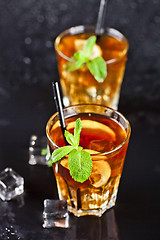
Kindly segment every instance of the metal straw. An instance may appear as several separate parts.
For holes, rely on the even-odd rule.
[[[56,104],[56,108],[59,115],[59,118],[62,131],[64,137],[64,133],[66,129],[66,126],[64,118],[62,103],[60,94],[59,85],[58,81],[54,81],[56,82],[52,82],[53,91],[54,95],[54,99]],[[64,138],[65,140],[65,137]]]
[[[65,142],[66,144],[66,140],[64,135],[65,129],[66,131],[66,126],[64,117],[62,104],[60,92],[59,88],[59,84],[58,81],[54,81],[56,82],[52,82],[52,86],[53,90],[54,98],[56,104],[56,108],[58,113],[61,127],[63,135]],[[65,180],[67,187],[70,199],[71,204],[74,209],[75,207],[72,196],[70,190],[70,189],[66,180]]]
[[[95,32],[96,36],[100,36],[102,33],[102,29],[105,17],[106,8],[108,1],[109,0],[101,0],[99,9],[97,21],[96,28]]]

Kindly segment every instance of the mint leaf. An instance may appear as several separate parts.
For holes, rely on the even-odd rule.
[[[59,148],[55,150],[54,151],[52,154],[51,158],[52,162],[53,163],[54,163],[60,160],[66,155],[70,153],[75,147],[73,146],[66,146]]]
[[[96,42],[96,38],[95,36],[91,36],[87,41],[84,46],[83,49],[83,51],[76,52],[73,56],[72,58],[72,62],[68,62],[66,68],[67,71],[74,71],[81,68],[82,67],[86,64],[88,66],[89,70],[98,82],[103,82],[107,75],[107,67],[105,62],[103,58],[101,57],[97,57],[92,60],[90,60],[90,57],[92,53],[94,45]]]
[[[89,58],[91,55],[94,45],[96,42],[96,37],[95,36],[91,36],[87,41],[85,45],[84,46],[83,52],[86,57]]]
[[[74,71],[82,67],[82,65],[86,62],[86,58],[83,52],[77,52],[77,54],[76,52],[72,58],[72,62],[68,62],[66,69],[68,71]]]
[[[59,148],[55,150],[52,154],[51,158],[48,163],[49,166],[52,166],[52,164],[60,160],[66,155],[68,155],[68,160],[70,173],[74,180],[79,182],[83,182],[87,180],[91,173],[92,169],[92,162],[91,157],[89,153],[85,151],[82,151],[83,147],[79,146],[80,134],[82,127],[81,119],[79,117],[76,121],[74,131],[74,135],[67,131],[65,131],[65,135],[66,139],[70,145]]]
[[[76,145],[78,146],[79,144],[80,138],[80,134],[82,127],[81,120],[79,117],[76,121],[74,132],[74,136]]]
[[[65,130],[65,137],[67,141],[69,144],[75,146],[79,146],[75,144],[75,138],[72,133],[69,132]]]
[[[79,135],[81,131],[82,127],[81,119],[79,117],[76,121],[76,122],[74,130],[74,135],[76,138],[76,135]]]
[[[46,156],[48,152],[47,148],[43,148],[41,151],[41,155],[44,156]]]
[[[94,75],[95,79],[99,82],[103,82],[105,78],[107,75],[106,63],[105,62],[103,58],[99,57],[95,58],[94,59],[87,62],[87,65],[92,75]]]
[[[52,159],[51,158],[49,159],[47,165],[48,163],[48,167],[52,167]]]
[[[79,147],[75,149],[78,151],[84,150],[83,149],[83,147],[77,146]]]
[[[73,150],[69,155],[68,157],[70,173],[73,179],[78,182],[82,182],[81,183],[87,180],[89,177],[91,173],[92,169],[92,162],[91,157],[89,153],[84,151],[79,151]]]
[[[85,53],[80,51],[81,52],[78,52],[74,54],[74,58],[76,65],[77,69],[78,68],[80,64],[81,66],[86,60],[86,58]]]

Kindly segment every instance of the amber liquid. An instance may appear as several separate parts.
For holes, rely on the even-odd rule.
[[[85,67],[75,71],[66,71],[67,60],[61,56],[57,51],[58,66],[60,75],[60,79],[62,87],[64,99],[64,106],[79,104],[80,103],[94,103],[103,105],[111,107],[117,110],[120,90],[125,68],[126,57],[128,46],[127,41],[110,36],[102,35],[98,40],[97,45],[99,45],[102,51],[102,56],[106,61],[111,60],[107,64],[107,76],[105,80],[101,83],[97,82],[93,76],[89,71],[87,67]],[[68,57],[71,57],[76,52],[74,43],[76,39],[88,39],[91,34],[85,33],[81,34],[66,36],[62,38],[59,44],[59,48],[62,53]]]
[[[80,117],[82,121],[82,130],[80,140],[80,146],[91,151],[92,163],[92,172],[88,180],[83,183],[76,182],[69,173],[67,156],[62,159],[59,163],[53,165],[54,172],[56,177],[59,195],[60,199],[66,199],[70,207],[69,208],[72,212],[78,216],[87,215],[96,215],[101,216],[104,211],[115,205],[119,182],[121,175],[128,142],[125,143],[122,149],[112,154],[108,154],[106,153],[114,149],[126,139],[126,131],[120,124],[115,121],[96,114],[89,114],[91,115],[85,114],[79,114],[78,117]],[[59,146],[64,146],[65,144],[60,127],[56,123],[50,131],[50,138]],[[75,122],[77,116],[66,119],[67,127],[72,134],[74,130],[70,123]],[[52,152],[54,149],[50,142],[49,143]]]

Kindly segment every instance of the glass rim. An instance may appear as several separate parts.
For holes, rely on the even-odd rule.
[[[96,34],[95,33],[96,26],[92,25],[78,25],[80,26],[75,26],[67,29],[60,33],[56,38],[54,42],[54,45],[55,49],[60,56],[66,60],[72,62],[72,59],[64,54],[59,48],[59,44],[62,38],[68,35],[71,35],[83,33],[86,31],[84,30],[91,30],[87,32],[90,33],[88,32]],[[126,42],[126,46],[121,54],[121,55],[118,56],[109,60],[105,61],[107,63],[105,64],[110,64],[116,62],[122,58],[126,54],[127,54],[129,48],[129,44],[127,38],[119,31],[113,28],[108,27],[102,29],[102,34],[105,33],[106,33],[110,36],[115,37],[113,38],[124,40],[122,41]]]
[[[125,144],[129,139],[131,131],[131,127],[129,121],[125,118],[123,114],[122,114],[118,111],[106,106],[95,104],[77,104],[79,105],[74,105],[66,107],[63,110],[63,112],[68,109],[73,108],[87,106],[98,106],[103,108],[106,109],[110,110],[116,113],[124,120],[127,125],[126,137],[125,138],[122,143],[121,143],[115,148],[109,151],[100,153],[102,152],[100,152],[95,154],[89,154],[92,156],[103,156],[114,155],[122,149]],[[51,116],[48,121],[46,125],[46,134],[48,139],[53,143],[55,147],[60,148],[60,146],[59,146],[50,138],[49,133],[49,127],[53,119],[58,116],[58,114],[57,112]],[[78,113],[74,112],[76,113],[74,114],[69,115],[69,117],[75,116],[77,114],[78,116]],[[100,113],[96,113],[101,115],[103,115]],[[105,115],[105,113],[102,114]],[[67,115],[66,119],[68,117]],[[123,125],[122,127],[124,128]],[[85,113],[87,113],[86,111]],[[113,117],[112,119],[114,119]]]

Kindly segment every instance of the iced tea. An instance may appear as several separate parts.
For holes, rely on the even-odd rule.
[[[128,44],[127,40],[121,33],[114,29],[106,29],[101,37],[98,37],[97,41],[96,46],[93,50],[95,56],[99,56],[103,57],[106,62],[107,66],[107,70],[108,74],[104,82],[97,82],[93,75],[90,72],[87,67],[83,67],[75,71],[67,71],[66,66],[75,52],[81,51],[83,46],[85,42],[90,36],[95,35],[94,31],[94,27],[78,26],[65,31],[58,36],[55,42],[55,47],[57,56],[60,79],[61,84],[64,98],[63,99],[64,105],[66,106],[85,103],[99,104],[111,107],[115,109],[118,109],[119,96],[125,68],[125,64],[127,59]]]
[[[118,188],[129,139],[130,129],[129,124],[125,118],[117,112],[105,107],[93,105],[78,105],[80,106],[71,107],[66,109],[66,120],[67,130],[73,134],[76,119],[80,117],[82,122],[82,129],[80,137],[80,144],[86,151],[90,152],[92,160],[92,172],[88,180],[82,183],[74,181],[69,172],[67,155],[59,163],[53,164],[54,173],[56,178],[59,196],[60,199],[66,199],[69,205],[69,210],[77,216],[90,215],[94,215],[101,216],[105,210],[110,208],[115,205]],[[59,146],[61,147],[65,145],[58,119],[56,115],[52,116],[47,125],[47,134],[51,152]]]

